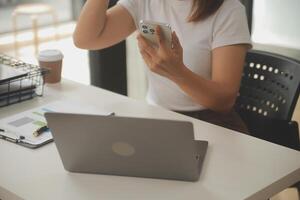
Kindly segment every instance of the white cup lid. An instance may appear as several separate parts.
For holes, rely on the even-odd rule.
[[[39,51],[38,59],[39,61],[46,62],[53,62],[62,60],[64,57],[61,51],[57,50],[53,50],[55,49],[51,50],[44,50],[40,52]]]

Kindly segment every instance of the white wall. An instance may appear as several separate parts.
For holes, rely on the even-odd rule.
[[[146,77],[145,70],[142,58],[139,52],[139,51],[136,38],[136,33],[135,33],[128,37],[126,42],[127,46],[127,77],[128,95],[129,97],[141,100],[145,100],[146,93],[147,89],[147,82]]]
[[[300,49],[300,0],[255,0],[253,12],[254,12],[253,25],[253,41],[257,43],[270,44],[293,48]]]

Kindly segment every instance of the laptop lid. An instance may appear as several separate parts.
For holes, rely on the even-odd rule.
[[[207,149],[207,142],[194,141],[193,124],[189,122],[125,117],[88,115],[59,113],[46,113],[45,116],[54,138],[54,140],[62,160],[65,169],[72,172],[89,173],[142,177],[172,179],[190,181],[196,181],[199,177],[203,160]]]

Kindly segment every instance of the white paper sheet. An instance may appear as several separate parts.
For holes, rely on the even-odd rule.
[[[53,139],[51,132],[49,131],[46,132],[37,137],[33,136],[33,133],[38,129],[46,125],[46,120],[44,117],[44,113],[49,112],[58,112],[80,114],[90,114],[105,115],[109,115],[112,113],[105,111],[101,112],[97,112],[97,108],[90,106],[83,106],[79,102],[71,101],[57,101],[52,103],[23,112],[0,120],[0,129],[7,131],[4,133],[0,132],[1,135],[4,135],[14,139],[18,139],[22,136],[25,137],[24,142],[35,145],[41,144],[52,139]]]

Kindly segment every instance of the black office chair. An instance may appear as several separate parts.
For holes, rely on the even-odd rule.
[[[255,137],[271,142],[291,148],[300,151],[299,129],[297,121],[291,121],[294,110],[299,96],[300,68],[300,62],[280,55],[256,50],[251,50],[247,54],[240,91],[235,106],[236,110],[247,125],[250,134]],[[298,188],[298,194],[300,194],[300,183],[298,183],[292,187]]]
[[[246,124],[251,135],[274,143],[298,150],[300,150],[299,131],[297,122],[291,120],[299,95],[300,67],[300,62],[280,55],[256,50],[251,50],[247,54],[240,91],[235,106],[236,111],[239,113]]]

